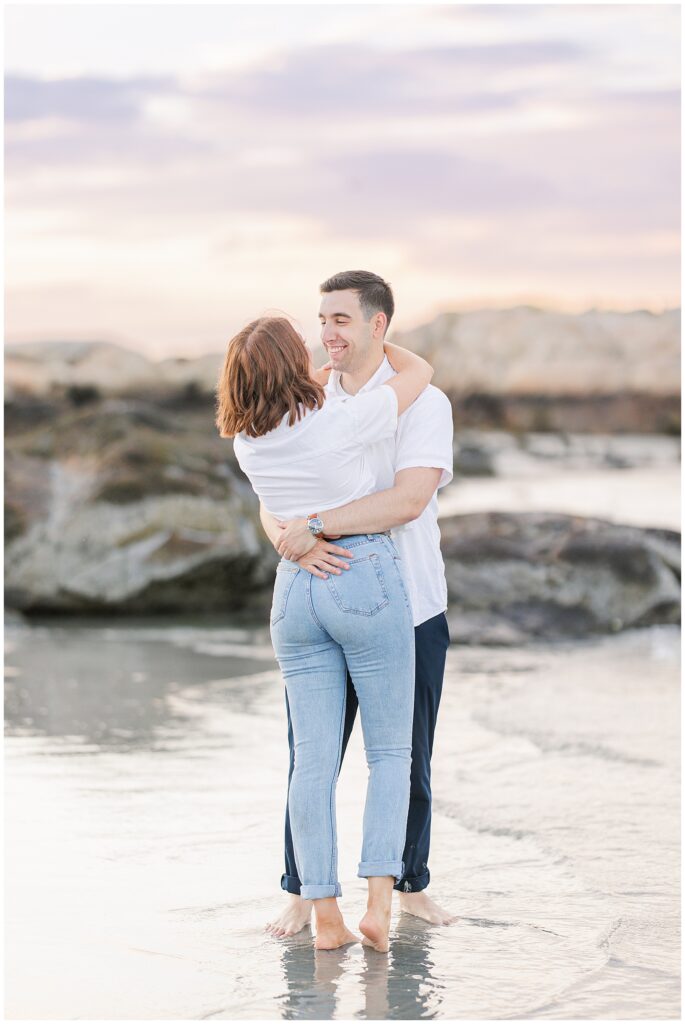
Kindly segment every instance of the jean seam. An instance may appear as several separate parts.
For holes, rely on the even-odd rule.
[[[397,562],[402,560],[399,555],[393,555],[393,563],[404,598],[407,607],[411,612],[411,607],[402,574]]]
[[[382,539],[385,535],[383,534],[351,534],[350,536],[357,536],[361,538],[344,544],[348,548],[353,548],[362,546],[371,542],[376,542],[379,538]],[[347,539],[344,535],[341,539],[341,543]]]
[[[275,625],[285,617],[289,595],[295,580],[300,570],[298,569],[294,570],[287,569],[281,570],[290,574],[291,574],[291,578],[287,580],[282,598],[281,607],[279,612],[276,617],[271,620],[271,625]]]
[[[400,557],[399,552],[391,537],[385,534],[381,535],[381,540],[384,546],[389,553],[394,558]]]
[[[378,554],[373,553],[369,557],[377,576],[382,591],[386,599],[389,600],[389,595],[387,590],[385,578]]]
[[[344,727],[346,707],[347,683],[345,679],[345,687],[343,693],[342,711],[340,721],[338,743],[338,755],[333,778],[330,789],[329,808],[332,841],[331,856],[331,861],[330,884],[336,884],[333,875],[337,873],[337,829],[335,826],[335,786],[340,771],[341,763],[342,739]]]
[[[308,574],[308,578],[306,584],[306,597],[308,609],[316,627],[327,637],[329,637],[329,635],[319,620],[314,609],[311,593],[312,583],[312,578],[311,574]]]

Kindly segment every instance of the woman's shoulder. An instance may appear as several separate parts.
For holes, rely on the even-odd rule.
[[[252,449],[292,443],[295,439],[308,429],[313,424],[319,409],[309,409],[300,407],[298,416],[292,424],[289,422],[290,414],[286,413],[278,424],[271,430],[265,434],[255,437],[248,435],[244,430],[237,434],[234,440],[234,444]]]

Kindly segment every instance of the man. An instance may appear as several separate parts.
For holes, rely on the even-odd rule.
[[[352,570],[343,559],[353,554],[325,539],[338,536],[391,531],[401,555],[414,616],[416,661],[410,805],[404,854],[405,875],[395,884],[402,910],[435,924],[449,924],[456,919],[427,896],[431,814],[430,762],[449,639],[446,617],[447,593],[437,517],[437,489],[452,480],[452,414],[448,398],[431,385],[400,418],[395,437],[372,446],[368,454],[377,479],[378,492],[339,508],[323,512],[312,508],[310,517],[280,524],[261,507],[260,514],[264,529],[279,553],[318,577]],[[350,271],[334,275],[321,285],[321,340],[327,351],[332,369],[326,395],[344,399],[382,384],[395,374],[384,353],[383,341],[395,308],[391,288],[380,276],[364,271]],[[266,928],[277,938],[295,934],[310,922],[311,902],[302,900],[286,809],[285,871],[280,884],[290,895],[289,907]],[[355,692],[348,675],[346,718],[342,749],[344,755],[358,706]],[[290,777],[295,762],[289,711]]]

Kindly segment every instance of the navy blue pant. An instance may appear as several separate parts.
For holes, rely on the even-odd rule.
[[[428,865],[431,823],[431,760],[434,734],[442,688],[446,656],[450,641],[445,613],[442,613],[415,627],[415,696],[413,721],[410,799],[404,855],[404,876],[395,884],[394,889],[405,892],[417,892],[426,888],[431,880]],[[288,810],[286,806],[285,833],[285,872],[281,879],[281,888],[290,893],[300,895],[300,883],[295,862]],[[346,715],[342,744],[343,757],[352,731],[358,707],[356,694],[348,673],[347,684]],[[288,701],[286,696],[290,758],[288,788],[294,767],[294,744]]]

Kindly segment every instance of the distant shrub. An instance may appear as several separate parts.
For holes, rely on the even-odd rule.
[[[192,410],[202,408],[213,409],[213,394],[209,391],[198,380],[192,380],[185,383],[179,388],[160,398],[160,405],[167,409],[184,410]]]
[[[80,407],[100,401],[102,397],[100,390],[95,385],[70,385],[66,390],[66,396],[71,405],[75,407]]]
[[[670,436],[681,436],[681,423],[680,418],[675,411],[669,416],[667,414],[663,428],[664,433]]]
[[[25,532],[27,527],[25,514],[17,505],[12,502],[6,501],[4,504],[4,534],[5,544],[20,536]]]

